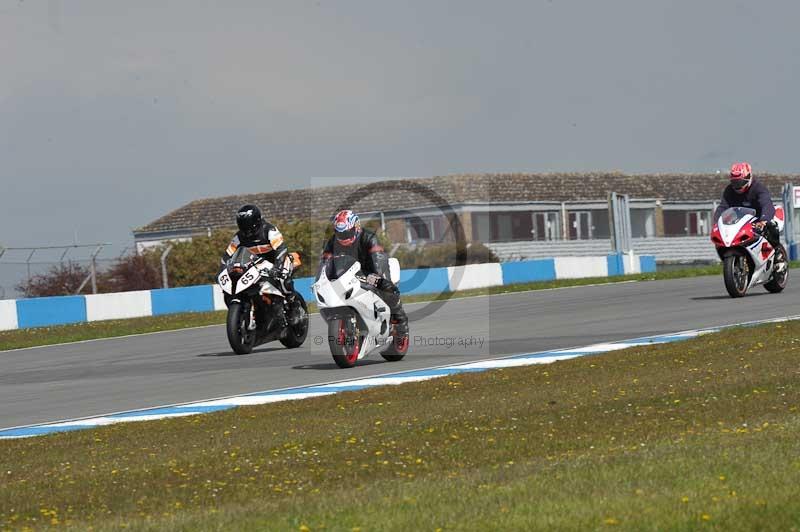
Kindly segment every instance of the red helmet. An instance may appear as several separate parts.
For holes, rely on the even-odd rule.
[[[752,172],[750,164],[746,162],[740,162],[732,164],[730,172],[730,183],[736,193],[743,193],[750,187],[752,180]]]
[[[361,232],[361,227],[360,220],[357,214],[350,210],[342,210],[335,215],[333,219],[336,240],[341,244],[347,246],[352,245]]]

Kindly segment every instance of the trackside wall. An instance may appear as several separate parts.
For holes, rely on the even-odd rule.
[[[107,294],[35,298],[0,301],[0,330],[7,330],[113,319],[120,319],[185,312],[201,312],[226,309],[219,286],[203,285],[198,286]],[[401,272],[400,286],[403,294],[426,294],[561,279],[614,276],[622,274],[657,271],[654,256],[619,255],[597,257],[560,257],[503,263],[474,264],[456,267],[408,269]],[[312,278],[295,279],[296,290],[308,301],[314,300],[311,290]]]

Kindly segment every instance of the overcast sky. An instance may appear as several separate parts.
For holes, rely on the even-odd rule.
[[[798,107],[800,2],[790,1],[677,0],[658,2],[597,0],[505,1],[299,1],[267,2],[0,0],[0,245],[13,246],[67,243],[106,241],[121,247],[132,242],[131,230],[195,198],[309,186],[314,176],[339,176],[342,182],[365,176],[425,176],[464,172],[595,170],[650,171],[708,171],[727,166],[733,159],[747,159],[759,170],[797,172]]]

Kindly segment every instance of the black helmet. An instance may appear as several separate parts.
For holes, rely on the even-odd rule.
[[[242,234],[247,237],[254,237],[260,227],[262,218],[260,209],[256,206],[251,204],[246,204],[239,208],[237,212],[236,219],[237,225]]]

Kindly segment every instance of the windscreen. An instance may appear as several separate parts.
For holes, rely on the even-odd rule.
[[[328,279],[333,280],[337,279],[343,275],[358,260],[350,255],[336,255],[329,260],[325,272]]]
[[[240,246],[234,253],[228,261],[228,265],[237,264],[246,265],[253,260],[253,255],[246,246]]]
[[[755,216],[756,212],[754,209],[742,207],[733,207],[724,211],[720,217],[721,224],[732,225],[738,223],[743,218],[748,215]]]

